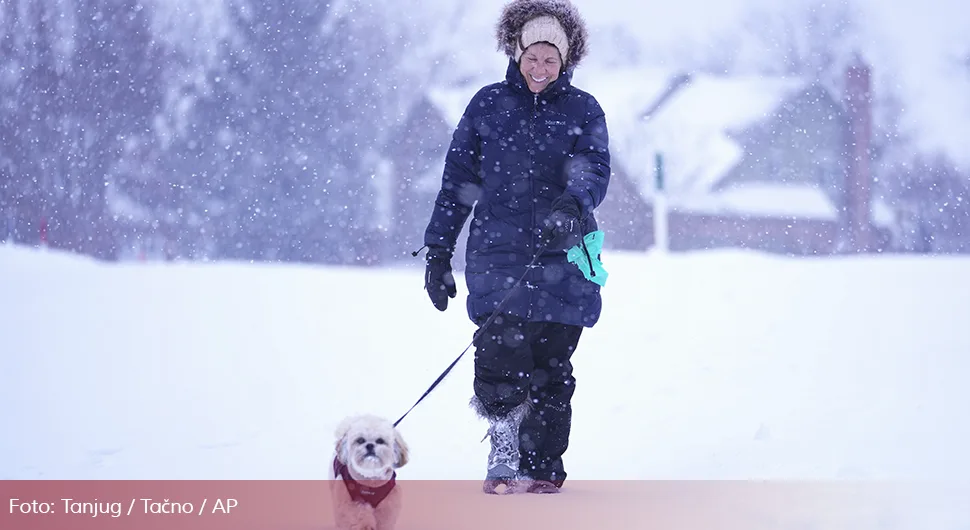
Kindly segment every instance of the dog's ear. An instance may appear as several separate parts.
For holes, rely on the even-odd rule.
[[[346,437],[341,437],[336,440],[335,447],[335,452],[337,460],[342,463],[346,464],[347,462],[345,455],[346,455]]]
[[[337,459],[343,463],[347,463],[346,455],[347,441],[347,435],[350,429],[351,421],[345,420],[338,425],[335,431],[335,450]]]
[[[396,459],[394,466],[396,468],[402,467],[408,463],[409,459],[409,448],[399,431],[395,428],[394,433],[394,443]]]

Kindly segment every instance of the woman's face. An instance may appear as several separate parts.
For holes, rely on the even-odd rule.
[[[543,42],[537,42],[528,47],[520,58],[520,71],[525,79],[530,90],[535,93],[539,93],[551,83],[558,78],[562,63],[558,49],[553,45]]]

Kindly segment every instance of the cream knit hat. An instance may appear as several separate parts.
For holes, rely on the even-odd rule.
[[[557,17],[546,15],[531,19],[523,25],[515,52],[515,61],[519,62],[522,54],[528,47],[537,42],[547,42],[553,45],[558,49],[561,59],[564,63],[569,53],[569,43],[565,32]]]

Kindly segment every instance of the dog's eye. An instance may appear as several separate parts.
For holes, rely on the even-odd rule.
[[[361,444],[365,443],[366,440],[362,437],[358,437],[355,441],[357,444]]]
[[[382,438],[378,438],[377,440],[376,438],[376,443],[380,445],[384,445],[385,444],[385,440]]]

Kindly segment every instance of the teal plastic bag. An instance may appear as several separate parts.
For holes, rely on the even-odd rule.
[[[605,236],[604,231],[594,231],[584,236],[586,250],[584,250],[582,244],[578,244],[572,247],[567,250],[567,260],[577,265],[583,273],[586,279],[599,285],[604,286],[609,274],[604,268],[599,258],[601,253]]]

